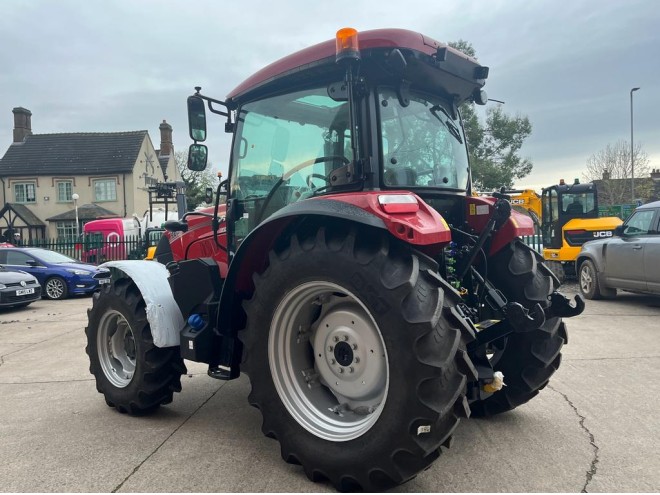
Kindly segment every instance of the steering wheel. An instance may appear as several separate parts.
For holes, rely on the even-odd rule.
[[[329,155],[327,156],[320,157],[302,162],[288,170],[276,183],[268,194],[259,213],[256,223],[258,225],[263,218],[263,216],[276,191],[297,172],[307,167],[320,163],[322,163],[333,160],[341,160],[345,164],[349,164],[350,162],[346,157],[337,155]],[[311,174],[312,178],[315,174]],[[324,176],[323,180],[327,180]]]

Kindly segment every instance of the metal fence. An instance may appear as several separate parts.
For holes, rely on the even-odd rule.
[[[126,238],[108,241],[93,239],[73,240],[75,239],[38,239],[26,240],[19,247],[37,247],[52,250],[81,261],[97,264],[107,261],[113,260],[142,259],[146,256],[146,247],[142,238],[138,236],[130,236]]]
[[[81,261],[96,264],[112,260],[143,259],[146,255],[146,247],[143,239],[138,236],[130,236],[124,239],[118,239],[111,241],[105,241],[89,238],[77,241],[72,239],[39,239],[25,240],[20,247],[37,247],[52,250]],[[540,230],[536,225],[534,235],[522,237],[523,242],[542,254],[543,246]]]
[[[535,228],[535,235],[523,236],[522,237],[523,242],[541,254],[542,254],[543,250],[543,245],[542,238],[539,226],[535,224],[534,230]]]

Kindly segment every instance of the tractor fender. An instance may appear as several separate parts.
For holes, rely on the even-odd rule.
[[[388,225],[387,218],[381,218],[361,205],[350,203],[353,195],[344,194],[331,197],[316,198],[291,204],[279,210],[265,220],[242,241],[231,262],[223,287],[218,315],[217,327],[221,335],[234,336],[242,325],[241,315],[236,313],[238,306],[235,302],[238,294],[249,296],[254,289],[252,275],[264,270],[268,262],[268,254],[280,236],[291,223],[306,217],[325,217],[343,220],[380,229],[391,234],[392,224]],[[434,233],[429,231],[429,235],[435,235],[439,229],[444,231],[443,221],[438,221]],[[429,219],[436,219],[429,214]]]
[[[169,273],[163,264],[141,260],[108,261],[100,266],[110,269],[113,279],[130,278],[137,286],[146,304],[146,313],[155,346],[160,348],[180,346],[180,332],[184,325],[184,319],[174,298],[168,281]]]

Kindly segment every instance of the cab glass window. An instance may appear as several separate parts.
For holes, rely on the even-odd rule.
[[[238,238],[243,237],[262,220],[285,205],[310,197],[330,187],[331,176],[333,171],[350,163],[353,159],[350,139],[348,107],[346,102],[338,102],[330,98],[326,86],[268,98],[249,103],[241,107],[238,116],[238,127],[232,157],[231,196],[242,202],[242,214],[235,226],[235,233]]]
[[[408,105],[402,105],[394,90],[380,88],[379,93],[380,123],[381,129],[381,146],[383,151],[384,175],[384,185],[395,187],[421,187],[467,189],[469,171],[466,145],[460,120],[452,118],[446,102],[434,97],[415,94],[411,96]]]

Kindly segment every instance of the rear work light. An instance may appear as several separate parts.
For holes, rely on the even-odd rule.
[[[419,209],[419,204],[415,196],[407,194],[400,194],[396,195],[379,195],[378,200],[381,207],[386,213],[416,213]]]
[[[586,230],[582,229],[583,230],[569,230],[565,231],[565,234],[568,235],[581,235],[586,233]]]

